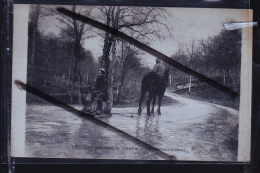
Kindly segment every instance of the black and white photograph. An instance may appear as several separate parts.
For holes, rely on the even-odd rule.
[[[15,4],[14,9],[13,70],[11,150],[12,157],[88,159],[137,160],[215,161],[228,162],[245,162],[250,160],[251,62],[252,49],[251,40],[251,26],[247,23],[252,21],[252,11],[243,9],[178,8],[164,7],[49,5],[34,4],[30,5],[21,5]],[[27,87],[27,92],[20,87],[15,81],[23,82]],[[71,12],[72,16],[64,13],[60,9]],[[107,28],[100,30],[99,24]]]

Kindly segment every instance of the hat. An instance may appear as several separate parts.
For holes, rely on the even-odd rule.
[[[99,71],[101,71],[104,75],[105,73],[105,69],[103,68],[99,68],[98,72]]]
[[[156,57],[156,62],[161,62],[161,59],[157,58]]]

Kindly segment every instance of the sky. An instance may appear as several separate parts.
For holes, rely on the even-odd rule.
[[[170,30],[172,36],[162,41],[154,39],[150,46],[153,48],[170,57],[178,50],[180,44],[184,43],[189,44],[193,40],[195,41],[208,38],[216,35],[220,33],[224,28],[224,24],[231,21],[240,22],[244,22],[248,21],[248,17],[249,11],[240,9],[214,9],[186,8],[166,8],[170,15],[165,22]],[[100,57],[102,54],[103,43],[104,39],[100,36],[85,40],[84,47],[92,52],[95,58]],[[60,29],[56,26],[60,25],[54,16],[50,16],[43,19],[39,27],[44,34],[49,34],[51,33],[58,34]],[[155,62],[155,57],[147,53],[141,56],[143,64],[149,67],[154,66]]]

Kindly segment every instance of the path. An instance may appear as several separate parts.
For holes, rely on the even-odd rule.
[[[172,93],[166,92],[166,96],[170,97],[178,101],[178,104],[167,106],[162,106],[162,115],[146,116],[146,111],[144,110],[141,116],[128,114],[138,111],[136,107],[128,108],[113,108],[112,112],[122,113],[126,116],[115,114],[110,117],[99,118],[103,121],[115,127],[120,129],[145,142],[160,149],[170,155],[176,156],[178,160],[196,160],[219,161],[235,161],[237,152],[237,133],[238,111],[233,109],[204,102],[183,97]],[[133,159],[150,160],[163,159],[154,154],[149,148],[144,148],[131,142],[123,136],[118,135],[83,119],[78,119],[74,115],[52,105],[44,106],[29,105],[27,109],[27,124],[26,145],[28,149],[28,156],[33,157],[56,157],[79,158],[116,159]],[[80,109],[82,108],[76,105],[76,108]]]

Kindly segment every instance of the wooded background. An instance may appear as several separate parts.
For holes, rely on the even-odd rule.
[[[49,94],[66,103],[75,104],[81,103],[80,97],[79,88],[86,86],[93,86],[97,77],[98,68],[103,67],[106,71],[106,76],[110,83],[109,92],[110,98],[114,105],[131,105],[132,102],[137,102],[139,97],[141,81],[144,75],[150,71],[151,69],[142,63],[142,58],[143,52],[134,46],[110,34],[103,31],[99,31],[91,26],[78,21],[58,13],[53,6],[31,5],[29,19],[28,48],[28,70],[27,83],[32,86]],[[241,37],[241,30],[224,30],[212,37],[179,44],[179,50],[170,57],[175,60],[221,83],[238,92],[240,87]],[[172,34],[165,21],[172,19],[170,15],[165,8],[151,7],[95,7],[77,6],[66,6],[72,11],[90,17],[127,34],[140,41],[148,45],[152,44],[153,39],[163,40]],[[169,86],[175,85],[197,80],[197,79],[167,64],[165,64],[170,70]],[[59,34],[44,34],[39,28],[40,23],[50,16],[54,17],[59,29]],[[103,40],[103,44],[100,48],[103,52],[101,57],[94,57],[92,50],[88,49],[83,44],[93,37],[101,37]],[[29,94],[27,98],[27,103],[43,102],[39,99]]]

